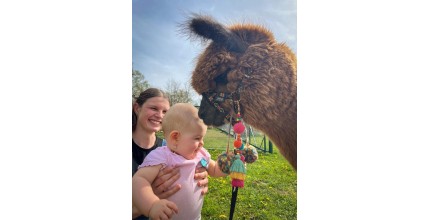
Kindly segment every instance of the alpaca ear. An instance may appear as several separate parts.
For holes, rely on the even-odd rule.
[[[242,40],[234,33],[210,17],[206,16],[195,15],[195,17],[189,21],[189,26],[190,30],[195,34],[206,39],[212,39],[215,43],[220,44],[226,47],[230,51],[242,53],[246,50],[248,46],[247,43]]]

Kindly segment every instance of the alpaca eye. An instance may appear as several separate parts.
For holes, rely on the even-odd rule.
[[[224,84],[228,83],[228,78],[227,80],[228,73],[232,70],[229,68],[225,71],[223,71],[225,72],[219,75],[215,78],[215,81],[217,85],[220,84]]]

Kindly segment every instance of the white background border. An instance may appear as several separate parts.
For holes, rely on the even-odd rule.
[[[428,15],[425,5],[418,5],[419,1],[398,2],[388,1],[302,1],[298,2],[298,132],[298,219],[429,219],[428,202],[430,195],[428,174],[429,162],[429,118],[428,54],[429,50]],[[0,191],[1,219],[23,219],[30,218],[53,219],[125,219],[130,217],[131,194],[130,161],[130,107],[132,55],[131,1],[110,2],[106,1],[76,1],[65,3],[54,1],[20,1],[0,3],[0,21],[2,32],[0,39],[0,99],[1,105],[0,172],[2,176]]]

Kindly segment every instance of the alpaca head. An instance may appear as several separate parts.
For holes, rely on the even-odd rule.
[[[192,87],[203,96],[199,111],[199,115],[207,125],[219,126],[225,123],[240,111],[243,121],[266,134],[275,144],[283,155],[292,165],[296,169],[297,165],[297,85],[296,56],[286,44],[276,42],[271,32],[262,26],[250,24],[237,24],[227,28],[209,17],[196,15],[185,24],[192,37],[197,37],[203,40],[210,40],[210,43],[198,58],[197,64],[192,76]]]
[[[193,71],[191,84],[196,91],[203,96],[199,111],[199,116],[203,119],[206,124],[218,126],[224,124],[230,113],[234,113],[233,108],[240,105],[235,102],[239,99],[246,102],[246,98],[252,98],[243,96],[246,90],[259,89],[254,86],[259,83],[260,78],[253,76],[257,74],[265,75],[269,70],[272,62],[269,57],[269,52],[273,50],[277,45],[271,32],[262,26],[250,24],[238,24],[227,27],[217,22],[212,18],[208,16],[194,15],[186,24],[186,30],[190,32],[190,36],[199,38],[204,41],[211,41],[203,53],[199,56],[195,70]],[[241,109],[242,116],[246,118],[246,109]],[[284,60],[286,55],[279,54]],[[274,57],[271,53],[270,56]]]

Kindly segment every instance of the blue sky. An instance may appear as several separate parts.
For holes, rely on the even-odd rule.
[[[205,47],[198,41],[191,41],[178,33],[178,24],[184,22],[190,13],[208,14],[220,22],[227,25],[239,22],[250,22],[263,25],[271,30],[278,42],[284,42],[291,47],[293,51],[297,52],[297,19],[296,0],[272,0],[268,1],[250,0],[235,0],[230,1],[212,0],[176,0],[172,1],[162,0],[133,0],[132,11],[133,20],[132,23],[133,30],[132,37],[133,53],[132,57],[133,61],[133,68],[144,74],[145,78],[152,86],[164,89],[168,80],[174,80],[181,83],[189,83],[192,72],[194,68],[196,57]]]

